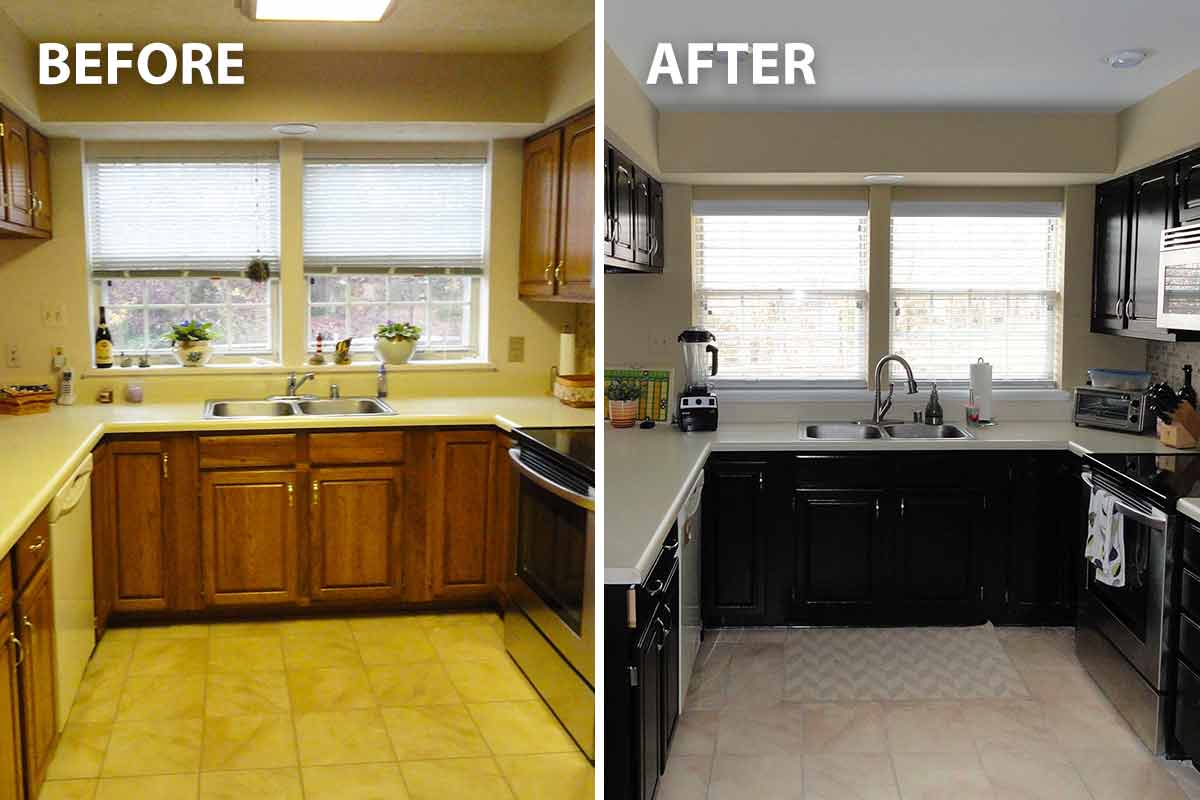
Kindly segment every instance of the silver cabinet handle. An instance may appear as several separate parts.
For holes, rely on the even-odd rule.
[[[905,515],[906,508],[905,499],[901,497],[900,504],[900,514],[902,520]]]
[[[879,498],[876,498],[874,502],[874,515],[876,520],[879,520],[881,506]]]
[[[45,547],[46,541],[44,536],[39,536],[35,542],[28,545],[28,550],[35,553],[39,552]]]
[[[163,453],[161,457],[162,477],[164,479],[169,479],[169,454]]]
[[[1117,303],[1114,309],[1114,316],[1118,317],[1122,317],[1122,308],[1125,302],[1121,299],[1118,299]]]
[[[1127,319],[1134,319],[1134,311],[1133,302],[1132,298],[1128,298],[1125,303],[1125,315]]]
[[[8,641],[9,645],[16,645],[17,649],[17,658],[13,665],[18,668],[24,661],[24,651],[22,642],[13,634],[11,632]]]
[[[655,597],[663,591],[665,587],[664,582],[660,579],[656,579],[653,583],[646,586],[646,591],[651,597]]]

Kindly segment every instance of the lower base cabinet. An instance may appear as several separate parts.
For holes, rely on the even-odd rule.
[[[405,497],[403,472],[398,466],[318,468],[311,473],[310,554],[310,593],[313,600],[369,601],[399,597],[403,587],[403,554],[409,544],[404,541],[403,501]]]
[[[35,797],[45,777],[56,736],[56,670],[51,562],[47,560],[17,598],[15,620],[21,655],[18,671],[21,691],[21,738],[24,755],[24,769],[27,797]]]
[[[0,800],[20,800],[23,796],[23,775],[21,735],[20,691],[18,673],[18,664],[22,659],[21,650],[23,646],[15,636],[12,614],[0,615]],[[8,593],[12,588],[0,586],[0,593]]]

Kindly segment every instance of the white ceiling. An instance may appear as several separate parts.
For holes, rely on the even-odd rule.
[[[236,0],[0,0],[0,7],[33,42],[120,41],[178,43],[182,41],[242,41],[248,50],[338,51],[355,50],[421,52],[540,53],[548,50],[593,20],[593,0],[396,0],[395,10],[381,23],[323,23],[253,22],[243,15]]]
[[[1118,111],[1200,66],[1200,3],[1195,0],[1044,0],[881,0],[825,2],[770,0],[699,4],[688,0],[605,0],[606,41],[639,82],[645,81],[657,41],[672,41],[684,72],[687,41],[803,41],[815,46],[816,86],[726,86],[723,68],[709,72],[710,80],[696,87],[665,84],[644,87],[656,107],[673,110],[821,109],[922,110],[949,109]],[[1116,71],[1101,60],[1110,52],[1132,48],[1152,53],[1138,69]]]

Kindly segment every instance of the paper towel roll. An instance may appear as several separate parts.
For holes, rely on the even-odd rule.
[[[560,333],[560,340],[558,364],[558,375],[571,375],[576,373],[575,334],[567,332]]]
[[[975,363],[970,365],[970,386],[973,391],[976,405],[978,409],[980,421],[989,421],[993,420],[992,397],[992,366],[981,358]]]

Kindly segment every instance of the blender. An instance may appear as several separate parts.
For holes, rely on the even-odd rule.
[[[718,348],[713,344],[715,336],[703,328],[693,327],[685,330],[677,337],[683,348],[684,384],[679,398],[678,424],[681,431],[712,431],[717,429],[718,414],[717,399],[710,386],[709,379],[718,373]]]

